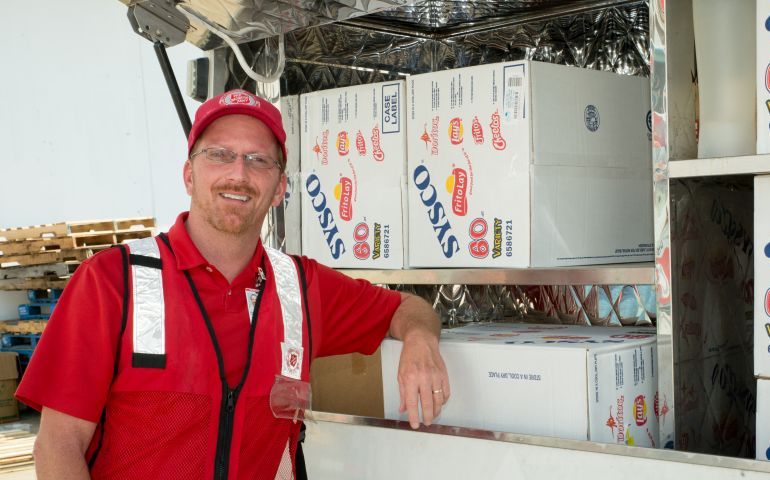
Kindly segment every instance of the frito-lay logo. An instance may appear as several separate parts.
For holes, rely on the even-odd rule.
[[[636,396],[634,403],[634,413],[635,421],[637,426],[644,426],[647,422],[647,405],[645,399],[643,395]]]
[[[317,158],[323,166],[328,164],[328,137],[329,131],[325,130],[322,134],[321,144],[318,143],[318,138],[316,138],[316,143],[312,150],[316,153]]]
[[[448,131],[450,142],[454,145],[458,145],[462,143],[463,139],[463,126],[462,121],[458,116],[450,120]]]
[[[492,134],[492,144],[495,149],[500,151],[506,148],[507,144],[501,133],[501,123],[500,119],[499,110],[492,114],[491,119],[490,127]]]
[[[446,189],[452,196],[452,211],[459,216],[465,216],[467,213],[467,194],[468,184],[467,173],[464,169],[458,168],[454,168],[451,175],[447,178],[446,185]]]
[[[237,89],[230,92],[224,95],[220,100],[220,105],[247,105],[260,107],[260,103],[254,95],[244,90]]]
[[[346,131],[340,131],[337,136],[337,140],[336,144],[338,152],[340,156],[344,156],[348,155],[349,151],[350,142]]]
[[[373,158],[377,161],[383,161],[385,157],[384,153],[381,147],[381,138],[379,126],[375,125],[372,130],[372,138],[371,136],[372,144],[372,148]]]
[[[356,138],[356,148],[360,156],[365,156],[367,152],[366,147],[366,145],[364,137],[360,129],[357,133]]]
[[[353,184],[350,178],[346,177],[342,177],[339,183],[335,186],[334,193],[336,199],[339,200],[339,212],[341,219],[348,221],[352,220],[353,212],[352,200],[353,196]]]
[[[334,259],[339,259],[341,255],[345,253],[346,249],[340,233],[335,223],[334,215],[328,206],[326,197],[322,190],[320,179],[316,174],[311,174],[306,181],[306,190],[310,198],[310,202],[317,215],[326,242]]]
[[[472,123],[472,136],[475,144],[480,145],[484,143],[483,129],[479,120],[477,116],[474,116]]]
[[[459,251],[460,246],[458,240],[452,232],[452,228],[443,205],[438,199],[438,193],[435,187],[431,183],[430,173],[425,165],[418,165],[413,172],[413,182],[419,192],[419,197],[424,206],[427,207],[426,213],[445,257],[450,258]]]

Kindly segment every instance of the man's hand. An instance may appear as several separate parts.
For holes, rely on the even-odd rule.
[[[394,314],[390,329],[391,336],[403,341],[403,348],[401,353],[398,371],[398,379],[400,395],[400,412],[407,412],[411,427],[415,429],[419,427],[420,421],[419,413],[421,404],[423,423],[427,426],[431,424],[449,398],[451,393],[445,364],[439,352],[440,321],[430,305],[418,297],[402,293],[401,304]]]

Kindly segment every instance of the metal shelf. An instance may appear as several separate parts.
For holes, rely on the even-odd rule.
[[[684,178],[729,175],[754,174],[765,174],[770,173],[770,154],[714,158],[682,160],[673,160],[669,162],[669,178]]]
[[[399,270],[373,270],[339,269],[338,271],[354,278],[365,279],[376,284],[466,284],[481,285],[485,284],[508,285],[578,285],[591,284],[650,285],[655,283],[654,263],[638,263],[554,268],[500,269],[421,269]]]

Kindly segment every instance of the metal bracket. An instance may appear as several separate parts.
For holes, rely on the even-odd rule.
[[[189,19],[175,8],[175,0],[139,0],[128,7],[128,18],[134,31],[140,35],[154,43],[161,42],[167,47],[175,46],[185,41],[187,31],[190,26]]]

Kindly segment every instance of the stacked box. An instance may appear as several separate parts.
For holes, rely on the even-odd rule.
[[[406,150],[403,111],[404,81],[396,81],[316,92],[301,96],[302,236],[303,253],[331,267],[356,268],[399,269],[404,266],[403,233],[404,172]]]
[[[770,378],[770,176],[755,176],[754,181],[754,289],[755,294],[754,303],[754,374],[759,377]]]
[[[756,420],[757,424],[756,437],[756,458],[760,460],[770,460],[770,379],[759,379],[757,385],[757,411]]]
[[[756,86],[756,102],[757,154],[763,154],[770,153],[770,27],[770,4],[763,1],[756,1],[756,65],[757,69]]]
[[[287,186],[283,207],[285,251],[290,254],[301,254],[301,235],[300,168],[300,128],[299,95],[281,97],[280,104],[284,129],[286,133],[286,143],[287,155],[286,164]]]
[[[649,84],[647,79],[536,62],[522,61],[436,72],[408,78],[408,135],[409,265],[413,267],[496,267],[561,266],[653,260],[653,246]]]
[[[0,422],[5,422],[19,419],[18,403],[14,396],[18,384],[19,368],[19,355],[14,352],[0,352]]]
[[[650,328],[635,329],[523,324],[489,324],[464,327],[441,332],[440,350],[449,374],[451,397],[436,420],[439,424],[508,432],[641,446],[657,447],[659,438],[658,415],[656,336]],[[402,343],[388,338],[382,345],[382,361],[385,417],[406,420],[406,414],[399,414],[399,392],[396,377]]]

